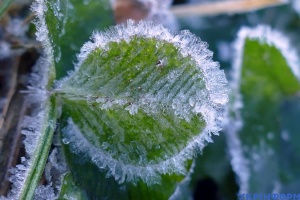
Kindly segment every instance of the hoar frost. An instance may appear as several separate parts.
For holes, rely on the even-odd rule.
[[[37,30],[36,34],[37,40],[42,42],[44,49],[44,53],[33,68],[33,71],[28,80],[28,90],[22,93],[27,93],[26,102],[31,115],[25,117],[22,126],[22,134],[26,136],[24,143],[26,152],[26,156],[21,158],[21,163],[10,170],[11,176],[9,179],[12,184],[11,189],[8,193],[7,197],[0,196],[0,199],[20,199],[23,194],[24,187],[28,181],[28,177],[34,173],[33,165],[37,164],[36,152],[40,147],[44,129],[48,127],[53,131],[56,125],[54,121],[48,121],[47,116],[49,110],[46,106],[49,95],[46,89],[48,83],[50,66],[53,61],[53,50],[48,35],[49,32],[46,25],[44,13],[47,9],[46,4],[43,0],[36,0],[32,5],[32,11],[36,13],[37,18],[34,22],[36,26]],[[24,31],[28,28],[25,26],[19,29],[21,20],[17,19],[11,22],[8,31],[12,34],[20,37],[24,36]],[[0,46],[2,48],[7,49],[7,47]],[[0,60],[1,58],[1,52],[0,54]]]
[[[63,112],[69,113],[68,124],[63,130],[63,142],[69,145],[72,152],[87,155],[99,168],[108,170],[108,175],[113,177],[120,182],[136,182],[140,179],[148,184],[159,183],[161,174],[168,174],[175,173],[186,174],[185,162],[203,148],[207,142],[212,142],[210,134],[218,134],[220,122],[224,105],[228,100],[227,91],[227,81],[223,71],[219,70],[219,65],[211,60],[212,54],[207,48],[207,44],[187,31],[182,31],[177,36],[161,26],[148,22],[138,22],[128,21],[127,24],[119,25],[101,33],[94,33],[92,42],[87,42],[82,48],[78,57],[79,61],[74,71],[67,77],[58,83],[56,90],[61,97],[63,104]]]

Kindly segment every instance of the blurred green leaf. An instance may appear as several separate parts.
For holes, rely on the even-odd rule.
[[[11,4],[12,0],[4,0],[0,2],[0,19],[1,19],[3,15],[9,6]]]
[[[285,168],[283,163],[293,158],[294,153],[286,154],[285,159],[281,156],[287,147],[281,134],[284,134],[280,124],[280,106],[282,101],[300,91],[300,84],[290,67],[287,60],[279,49],[274,45],[269,43],[268,39],[250,38],[246,38],[243,50],[241,75],[239,89],[235,95],[235,99],[240,92],[243,107],[240,110],[242,126],[237,135],[241,143],[242,159],[246,160],[245,166],[239,166],[239,173],[249,177],[241,182],[243,188],[253,193],[267,193],[273,191],[280,191],[280,188],[285,188],[284,192],[298,192],[284,186],[286,183],[282,174],[292,169]],[[299,175],[290,179],[290,183],[296,180]],[[235,138],[227,138],[232,141]],[[231,149],[238,152],[238,149]]]

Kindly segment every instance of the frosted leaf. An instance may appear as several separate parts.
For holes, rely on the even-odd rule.
[[[279,116],[278,110],[283,99],[300,91],[300,76],[299,59],[295,51],[291,46],[287,38],[280,33],[266,26],[259,26],[252,29],[243,27],[239,32],[237,41],[235,43],[235,56],[233,64],[232,79],[232,101],[229,107],[228,113],[227,130],[229,149],[232,158],[231,162],[233,169],[238,176],[240,187],[240,193],[271,191],[274,187],[275,183],[281,179],[279,173],[283,173],[284,169],[281,166],[282,158],[278,157],[282,151],[279,143],[283,142],[280,124],[277,120]],[[260,178],[264,176],[264,181]]]
[[[69,124],[62,130],[64,137],[63,142],[69,145],[73,153],[85,153],[100,169],[105,168],[109,170],[108,175],[113,176],[120,182],[128,181],[135,182],[140,179],[149,184],[160,182],[160,174],[185,174],[185,161],[203,148],[207,142],[211,142],[210,134],[217,134],[220,129],[219,122],[222,115],[220,111],[228,100],[225,73],[219,69],[219,65],[211,60],[212,53],[208,50],[206,44],[186,30],[176,36],[161,26],[148,22],[140,22],[136,24],[131,20],[127,23],[113,27],[105,32],[93,34],[93,42],[87,42],[82,48],[78,57],[79,61],[74,72],[58,84],[57,93],[63,101],[63,113]]]

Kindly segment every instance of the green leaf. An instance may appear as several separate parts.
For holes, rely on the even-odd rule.
[[[186,161],[192,158],[195,153],[203,148],[207,142],[211,140],[210,135],[219,131],[218,121],[222,114],[218,112],[227,101],[226,80],[223,71],[219,70],[219,66],[210,60],[211,52],[207,50],[206,45],[190,33],[185,31],[175,37],[164,28],[148,22],[141,22],[137,24],[130,21],[126,24],[117,26],[104,33],[94,34],[94,42],[86,42],[79,55],[79,63],[75,71],[68,77],[62,81],[56,91],[63,104],[63,112],[66,125],[62,130],[64,138],[63,142],[69,145],[72,153],[82,154],[96,164],[98,168],[106,170],[108,175],[114,177],[120,184],[125,182],[139,184],[140,180],[149,186],[164,181],[164,176],[168,174],[185,174],[187,170]]]
[[[75,60],[75,56],[84,42],[88,40],[90,35],[94,31],[101,30],[113,24],[113,15],[108,0],[91,1],[89,0],[66,0],[62,1],[58,0],[50,1],[40,0],[46,8],[44,15],[46,25],[49,32],[49,36],[53,50],[55,66],[57,73],[56,78],[58,79],[66,75],[68,70],[72,70],[73,64]]]
[[[88,200],[88,198],[86,192],[79,188],[74,181],[72,176],[70,173],[66,173],[68,174],[63,175],[62,180],[62,184],[60,190],[59,197],[56,199],[61,200],[67,200],[71,199],[84,200],[82,199]]]
[[[237,44],[241,45],[239,50],[241,52],[237,60],[241,59],[241,63],[236,63],[237,65],[234,72],[235,76],[234,85],[235,89],[232,104],[230,127],[228,129],[228,139],[231,149],[233,167],[238,175],[241,183],[241,192],[249,192],[262,193],[277,190],[283,182],[282,171],[284,162],[280,156],[286,147],[282,138],[283,131],[280,124],[280,106],[282,101],[300,90],[299,75],[299,62],[295,53],[288,45],[288,41],[280,34],[266,27],[262,26],[252,30],[242,29],[239,34],[240,38]],[[295,192],[297,191],[287,190],[283,192]]]
[[[106,198],[114,200],[122,199],[126,200],[127,199],[133,200],[138,199],[169,199],[169,198],[175,190],[176,186],[180,183],[179,182],[185,177],[181,175],[163,175],[161,183],[152,185],[147,185],[143,182],[139,181],[135,184],[127,182],[120,184],[111,176],[107,176],[107,170],[100,169],[87,158],[83,153],[75,154],[70,150],[68,145],[63,145],[64,149],[64,154],[69,167],[71,172],[68,176],[73,181],[69,181],[63,184],[61,194],[60,192],[60,197],[67,195],[69,196],[74,195],[82,195],[76,199],[87,199],[81,194],[86,194],[88,199],[99,199]]]
[[[1,2],[0,3],[0,19],[1,19],[3,15],[9,6],[11,4],[12,0],[5,0]]]

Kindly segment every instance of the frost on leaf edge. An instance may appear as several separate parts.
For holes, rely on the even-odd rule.
[[[174,34],[162,26],[149,21],[141,21],[137,23],[132,20],[128,20],[127,23],[114,26],[103,32],[95,32],[91,38],[94,42],[89,41],[84,44],[77,56],[78,62],[75,68],[75,72],[87,58],[90,53],[97,48],[107,49],[107,44],[111,42],[118,42],[122,39],[128,43],[133,36],[137,35],[146,38],[154,38],[161,41],[165,41],[172,44],[179,49],[181,54],[184,56],[190,56],[200,66],[203,73],[207,89],[209,91],[210,99],[214,106],[227,104],[228,99],[227,90],[227,80],[223,70],[220,70],[219,63],[212,61],[212,57],[213,53],[206,47],[208,47],[207,43],[202,41],[188,30],[183,30],[178,34]]]
[[[45,58],[47,58],[47,64],[49,67],[47,68],[50,68],[50,65],[53,63],[54,59],[53,47],[52,47],[49,36],[49,32],[48,28],[46,24],[45,13],[46,13],[48,8],[47,7],[45,0],[37,0],[32,3],[31,10],[36,14],[36,18],[33,23],[35,24],[37,30],[36,33],[36,39],[42,43],[44,50],[44,54]]]
[[[68,121],[68,125],[63,131],[65,141],[69,144],[73,152],[87,154],[96,165],[101,169],[108,168],[108,175],[112,175],[120,183],[127,181],[136,183],[140,179],[149,184],[160,183],[160,178],[159,174],[169,174],[173,173],[186,174],[185,165],[185,161],[193,158],[197,151],[201,151],[208,141],[212,143],[211,134],[217,134],[221,129],[219,125],[222,118],[222,112],[220,112],[228,101],[227,90],[227,81],[223,70],[219,70],[219,64],[211,60],[212,52],[207,49],[207,44],[192,34],[188,31],[182,31],[177,35],[173,34],[167,29],[160,25],[157,25],[152,22],[146,21],[141,21],[137,23],[131,20],[124,24],[118,25],[100,33],[94,33],[92,37],[93,42],[90,41],[84,44],[78,56],[78,63],[75,67],[75,70],[67,77],[57,83],[57,89],[62,88],[65,82],[71,77],[73,73],[77,71],[87,58],[91,52],[98,48],[107,49],[107,44],[111,42],[118,42],[123,39],[128,43],[134,36],[138,36],[146,38],[154,38],[161,41],[165,41],[173,44],[180,52],[184,56],[190,55],[203,73],[205,84],[209,94],[209,108],[201,112],[205,118],[207,125],[203,132],[197,136],[178,154],[158,164],[150,165],[146,167],[129,165],[125,165],[114,159],[109,155],[98,150],[95,146],[88,147],[88,143],[76,125],[71,118]]]

